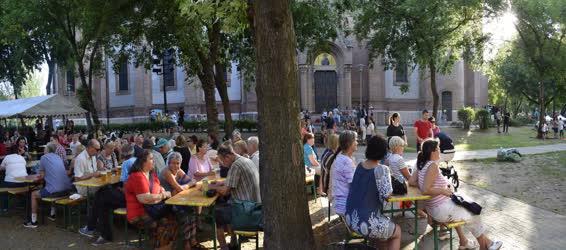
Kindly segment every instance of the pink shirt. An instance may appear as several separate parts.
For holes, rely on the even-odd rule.
[[[199,159],[200,158],[196,155],[195,155],[190,158],[189,165],[189,173],[188,173],[192,180],[193,179],[200,180],[204,177],[195,177],[196,172],[197,173],[207,173],[212,171],[212,165],[209,158],[205,155],[203,160]]]

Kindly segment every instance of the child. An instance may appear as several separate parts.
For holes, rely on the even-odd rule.
[[[542,132],[543,139],[546,139],[548,131],[548,126],[546,122],[543,122],[542,129],[541,128]]]

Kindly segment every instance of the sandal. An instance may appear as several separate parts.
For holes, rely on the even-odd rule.
[[[503,242],[498,240],[494,240],[491,245],[490,245],[488,249],[491,250],[496,250],[500,249],[503,243]]]
[[[445,240],[450,239],[450,237],[449,233],[442,233],[444,234],[440,234],[438,238],[440,241],[444,241]]]
[[[468,239],[467,244],[465,246],[461,246],[461,244],[458,249],[462,249],[460,250],[467,249],[475,249],[479,247],[479,245],[476,241],[470,240]]]

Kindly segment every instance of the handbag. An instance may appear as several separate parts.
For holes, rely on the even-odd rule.
[[[391,177],[391,181],[393,192],[391,192],[395,195],[403,195],[407,194],[407,186],[406,182],[404,182],[402,183],[392,176]]]
[[[250,231],[263,231],[263,219],[262,204],[257,202],[241,200],[233,199],[231,202],[231,216],[232,214],[231,223],[233,230]]]
[[[155,220],[158,220],[164,217],[171,212],[171,207],[167,205],[166,205],[164,201],[154,204],[144,204],[144,208],[149,217],[150,217]],[[149,186],[150,194],[153,189],[153,173],[150,173],[149,180]]]
[[[459,195],[454,194],[451,196],[451,200],[456,204],[463,207],[464,208],[470,212],[475,215],[480,215],[482,208],[480,205],[475,202],[471,201],[466,201],[463,197]]]

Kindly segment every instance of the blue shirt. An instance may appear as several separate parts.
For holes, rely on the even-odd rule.
[[[304,165],[308,167],[312,167],[312,165],[309,159],[309,156],[312,154],[314,154],[314,151],[311,145],[307,144],[304,144]],[[315,153],[315,157],[316,159],[316,155]]]
[[[122,165],[121,176],[120,181],[124,183],[127,181],[129,173],[130,168],[132,167],[137,158],[135,157],[131,157],[131,158],[123,162]]]
[[[50,154],[43,155],[40,159],[40,171],[44,171],[45,188],[49,193],[53,193],[65,191],[69,190],[72,187],[70,179],[67,174],[63,161],[60,156],[54,153],[48,153]]]

